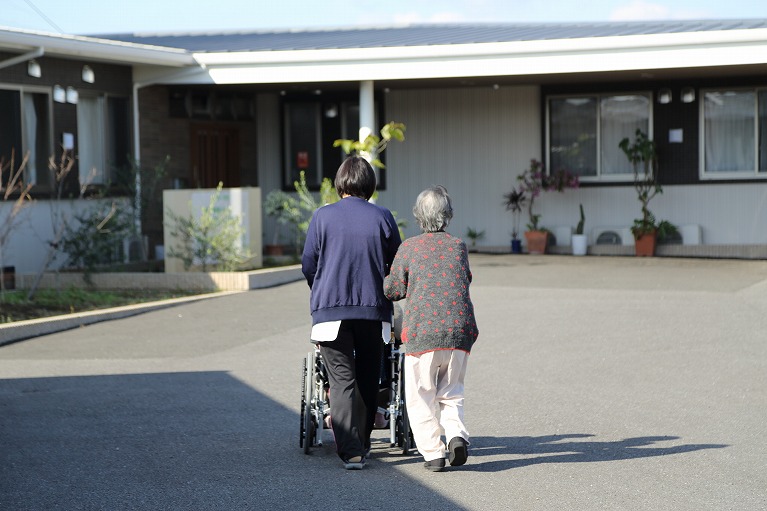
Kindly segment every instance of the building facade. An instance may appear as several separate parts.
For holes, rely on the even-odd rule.
[[[481,246],[502,250],[509,246],[513,221],[503,205],[503,194],[517,184],[516,178],[535,158],[551,169],[564,168],[580,175],[581,187],[561,193],[549,192],[536,199],[536,212],[562,245],[579,219],[579,204],[584,206],[589,244],[595,246],[606,231],[620,244],[602,253],[625,253],[629,228],[641,212],[632,183],[632,168],[617,144],[640,129],[654,139],[658,149],[657,177],[665,190],[649,205],[655,216],[682,227],[682,244],[675,255],[767,257],[767,153],[764,123],[767,118],[767,20],[736,21],[474,26],[457,25],[240,34],[115,35],[84,39],[103,61],[112,49],[109,63],[69,55],[61,59],[79,73],[85,64],[94,69],[97,77],[114,74],[113,80],[75,87],[82,97],[103,95],[107,114],[110,97],[126,97],[132,128],[125,137],[143,166],[151,167],[167,159],[165,187],[259,186],[264,194],[274,189],[291,190],[299,171],[305,170],[310,186],[333,175],[343,156],[332,140],[374,133],[385,122],[396,121],[407,125],[406,141],[387,148],[378,202],[410,220],[406,235],[416,234],[410,211],[417,194],[428,185],[443,184],[452,193],[456,212],[450,231],[462,237],[468,228],[486,231]],[[64,129],[90,138],[83,112],[48,100],[48,107],[63,120],[52,120],[51,144]],[[0,69],[0,87],[22,87],[26,62]],[[162,243],[158,210],[141,225],[152,246]],[[50,96],[60,79],[42,84],[38,93]],[[271,238],[271,220],[265,217],[264,238]],[[105,143],[101,162],[110,159],[112,149]],[[22,32],[9,31],[0,42],[19,37]],[[34,34],[39,38],[56,40],[61,36]]]

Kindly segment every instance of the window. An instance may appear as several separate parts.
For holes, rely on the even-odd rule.
[[[299,179],[300,171],[305,170],[307,185],[311,188],[317,188],[325,177],[332,179],[346,155],[340,148],[333,147],[333,142],[338,139],[357,139],[359,130],[359,107],[356,103],[340,101],[325,100],[321,101],[294,101],[283,103],[284,125],[284,159],[283,186],[287,189],[293,189],[293,182]]]
[[[650,93],[636,94],[588,95],[580,96],[552,97],[548,99],[547,140],[550,170],[565,169],[581,177],[581,181],[624,180],[633,178],[633,169],[618,144],[625,137],[633,138],[637,128],[652,136],[650,129],[651,107]]]
[[[238,121],[252,121],[255,116],[254,109],[253,94],[247,91],[230,91],[208,88],[174,88],[169,89],[169,115],[173,118],[185,118],[203,120]]]
[[[126,98],[106,96],[89,96],[81,95],[77,104],[78,158],[79,178],[81,185],[108,185],[118,179],[117,172],[127,169],[130,150],[129,102]]]
[[[702,112],[703,121],[701,127],[703,144],[701,148],[702,177],[710,179],[725,178],[751,178],[759,176],[767,177],[767,109],[767,90],[715,90],[703,91]]]
[[[23,160],[24,155],[28,153],[28,160],[25,167],[24,177],[27,182],[34,184],[40,189],[49,189],[51,180],[51,174],[48,168],[48,159],[53,153],[51,141],[50,100],[48,93],[26,90],[8,90],[0,89],[0,110],[3,114],[0,118],[0,157],[4,163],[10,163],[11,153],[15,153],[14,165],[17,169]]]

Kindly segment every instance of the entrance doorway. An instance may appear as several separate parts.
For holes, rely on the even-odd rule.
[[[227,125],[212,123],[196,123],[191,126],[191,148],[192,186],[196,188],[216,188],[219,182],[223,182],[225,188],[239,187],[241,181],[239,160],[240,150],[238,129]]]

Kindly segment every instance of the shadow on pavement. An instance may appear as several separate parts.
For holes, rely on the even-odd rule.
[[[680,439],[674,436],[659,436],[630,438],[618,441],[610,441],[584,440],[595,436],[587,434],[567,434],[535,437],[473,437],[470,452],[470,463],[465,466],[465,470],[484,472],[496,472],[545,463],[575,463],[617,461],[685,453],[706,449],[717,449],[729,446],[723,444],[698,444],[655,446],[660,442],[669,442]],[[484,461],[482,456],[512,455],[515,459]]]
[[[436,508],[461,510],[459,506],[385,463],[374,460],[362,471],[345,471],[330,445],[306,456],[298,446],[299,414],[268,398],[224,371],[193,372],[11,379],[0,380],[0,509],[15,510],[131,509],[266,510],[329,509],[406,509],[414,502],[427,502]]]

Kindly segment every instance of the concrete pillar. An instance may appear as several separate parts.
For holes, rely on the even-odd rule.
[[[375,117],[374,94],[374,82],[370,80],[360,82],[360,95],[359,99],[360,115],[359,141],[363,141],[371,134],[375,132],[375,125],[376,121]],[[367,154],[363,156],[370,160],[373,156]]]

